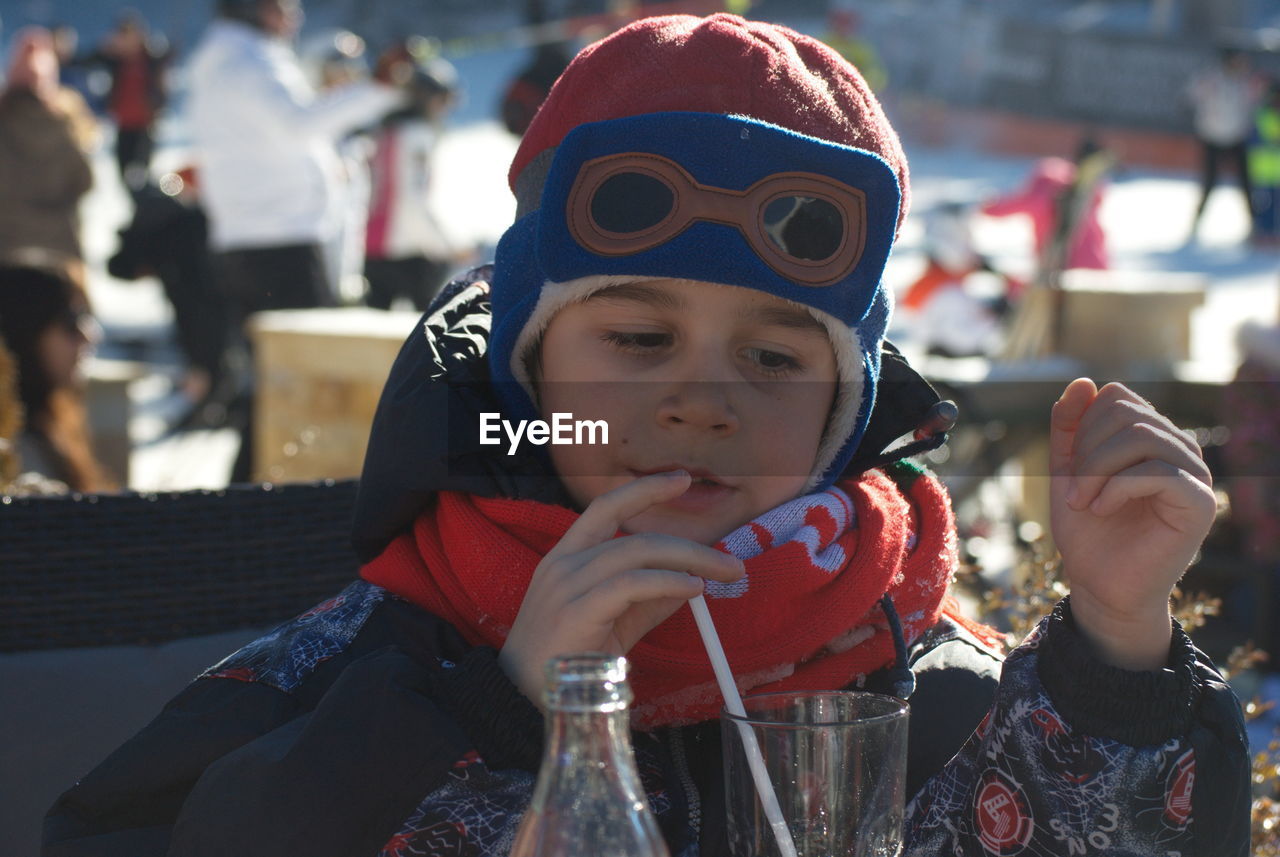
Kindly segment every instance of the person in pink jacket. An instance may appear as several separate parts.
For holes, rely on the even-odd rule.
[[[1064,158],[1050,157],[1038,161],[1028,181],[1017,191],[988,201],[981,207],[981,213],[996,217],[1023,214],[1032,218],[1037,260],[1044,260],[1047,249],[1058,229],[1058,220],[1065,196],[1074,190],[1077,174],[1077,164]],[[1094,185],[1079,211],[1064,261],[1064,268],[1107,269],[1109,265],[1105,236],[1099,217],[1104,187],[1099,183]]]

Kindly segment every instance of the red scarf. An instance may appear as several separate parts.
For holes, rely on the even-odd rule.
[[[731,533],[715,547],[743,559],[747,576],[733,584],[707,583],[706,598],[738,685],[743,692],[842,688],[894,660],[893,639],[878,601],[886,592],[893,598],[908,644],[956,606],[944,596],[956,563],[956,534],[946,491],[931,475],[916,476],[904,493],[884,472],[872,471],[851,482],[785,503]],[[419,516],[414,526],[362,569],[361,576],[454,624],[471,644],[501,647],[515,619],[535,567],[575,521],[578,513],[559,506],[441,491],[433,511]],[[634,694],[633,719],[639,728],[715,718],[722,702],[691,612],[685,605],[628,652]]]

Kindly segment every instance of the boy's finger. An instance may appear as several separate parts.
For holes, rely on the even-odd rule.
[[[1159,516],[1165,524],[1179,530],[1202,529],[1206,532],[1216,512],[1216,499],[1212,489],[1195,476],[1165,461],[1145,461],[1110,477],[1089,507],[1089,511],[1098,516],[1106,516],[1116,513],[1130,500],[1151,498],[1159,502],[1167,511]]]
[[[1105,390],[1100,392],[1097,399],[1077,428],[1073,452],[1074,459],[1078,461],[1087,456],[1102,444],[1132,425],[1147,425],[1167,436],[1169,440],[1181,446],[1189,454],[1202,459],[1202,451],[1192,435],[1183,431],[1139,396],[1125,389],[1125,394],[1104,405]]]
[[[703,591],[703,579],[694,576],[664,569],[633,569],[626,573],[613,578],[583,593],[569,606],[582,611],[580,615],[603,630],[608,628],[629,610],[638,605],[647,605],[668,600],[664,610],[654,611],[647,628],[640,629],[640,637],[666,618],[683,604]]]
[[[681,538],[659,534],[636,534],[614,539],[580,552],[575,559],[577,570],[562,581],[568,598],[575,597],[607,581],[636,569],[663,569],[723,582],[731,582],[742,578],[744,567],[740,560],[726,553]]]
[[[1090,378],[1078,378],[1070,383],[1052,409],[1050,433],[1050,473],[1055,476],[1068,475],[1076,432],[1084,415],[1097,394],[1097,388]]]
[[[1083,456],[1077,452],[1072,461],[1073,486],[1067,495],[1067,504],[1076,509],[1083,509],[1091,504],[1113,476],[1145,462],[1156,462],[1192,476],[1207,486],[1212,485],[1212,475],[1202,458],[1192,452],[1165,428],[1144,423],[1136,423],[1124,427]]]
[[[609,540],[618,532],[623,522],[643,512],[654,505],[679,496],[687,490],[692,480],[688,471],[680,470],[643,476],[601,495],[590,503],[556,546],[548,553],[548,557],[581,551]]]

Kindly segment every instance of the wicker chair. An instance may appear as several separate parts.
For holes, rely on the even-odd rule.
[[[234,486],[224,490],[160,494],[76,495],[68,497],[0,497],[0,652],[123,644],[148,644],[281,621],[335,593],[355,577],[359,565],[348,541],[356,488],[355,481],[328,481],[314,484]]]

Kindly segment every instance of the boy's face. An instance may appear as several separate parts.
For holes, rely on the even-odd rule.
[[[609,445],[551,445],[550,455],[573,500],[583,509],[599,495],[650,472],[684,468],[694,475],[694,484],[679,498],[654,507],[625,523],[629,532],[659,532],[711,545],[739,526],[799,494],[807,484],[837,388],[837,365],[825,328],[803,307],[751,289],[682,280],[652,280],[610,287],[556,313],[542,340],[537,378],[540,410],[549,423],[555,413],[571,413],[574,420],[607,420]]]

